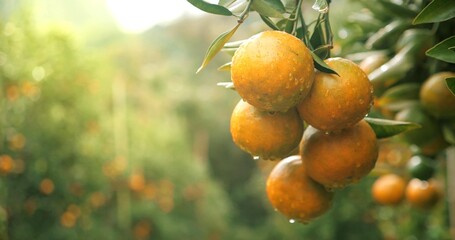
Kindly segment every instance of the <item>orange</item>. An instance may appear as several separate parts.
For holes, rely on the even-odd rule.
[[[266,185],[266,189],[269,201],[275,209],[290,219],[290,222],[297,221],[305,223],[325,213],[332,206],[333,192],[328,192],[325,188],[308,177],[305,165],[301,160],[300,156],[294,155],[282,160],[275,166],[268,177]]]
[[[406,184],[405,180],[401,177],[395,174],[390,173],[382,176],[375,180],[372,186],[372,196],[374,200],[380,204],[387,205],[395,205],[401,202],[404,197],[405,190]]]
[[[313,86],[307,97],[298,105],[298,109],[303,119],[310,125],[320,130],[327,131],[334,131],[352,126],[365,117],[368,113],[373,103],[373,88],[364,71],[356,64],[349,60],[341,58],[331,58],[324,61],[340,75],[321,72],[316,72]]]
[[[421,103],[425,110],[429,112],[433,116],[437,118],[445,119],[449,118],[451,119],[455,119],[455,95],[452,94],[448,88],[445,80],[446,78],[455,77],[455,72],[441,72],[432,75],[424,82],[420,90],[420,99]]]
[[[0,155],[0,174],[5,174],[9,173],[14,170],[15,166],[15,161],[8,155]]]
[[[431,179],[427,181],[414,178],[408,184],[406,188],[406,199],[410,205],[416,208],[425,209],[429,209],[435,206],[442,196],[441,188],[438,183],[435,179]]]
[[[255,156],[265,159],[281,159],[287,156],[299,145],[303,132],[303,122],[300,118],[296,109],[294,108],[284,113],[280,112],[271,113],[262,111],[242,100],[240,100],[236,106],[231,116],[230,126],[230,130],[234,143],[243,150]]]
[[[39,186],[40,190],[42,193],[47,195],[51,194],[54,190],[55,186],[54,187],[54,182],[50,179],[48,178],[46,178],[41,181]]]
[[[129,188],[133,191],[134,191],[138,192],[143,190],[146,186],[146,179],[145,179],[143,174],[139,172],[134,172],[136,173],[132,173],[129,178]]]
[[[347,185],[355,182],[369,173],[375,165],[378,155],[378,146],[376,136],[373,130],[364,119],[352,127],[341,130],[336,132],[326,133],[311,126],[306,129],[303,136],[300,152],[302,159],[306,165],[308,175],[314,180],[330,189],[341,188]]]
[[[301,40],[290,34],[280,31],[266,31],[255,35],[239,47],[232,58],[231,73],[232,81],[237,92],[245,101],[258,108],[265,111],[276,111],[285,112],[296,105],[306,96],[310,89],[313,82],[314,74],[314,64],[310,51]]]

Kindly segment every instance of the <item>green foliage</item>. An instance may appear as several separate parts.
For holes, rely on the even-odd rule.
[[[446,81],[447,86],[452,93],[453,94],[455,95],[455,78],[447,78]]]
[[[415,23],[413,24],[431,23],[442,22],[452,18],[455,17],[455,3],[452,1],[436,0],[434,0],[428,4],[415,18],[413,22]]]
[[[241,24],[237,24],[235,27],[219,36],[212,42],[207,51],[206,56],[205,56],[202,64],[197,71],[198,72],[204,68],[213,58],[223,47],[231,38],[240,25]]]
[[[370,124],[370,125],[373,129],[378,139],[391,137],[406,131],[421,127],[418,124],[410,122],[405,122],[389,120],[385,119],[369,118],[368,117],[364,119]]]
[[[378,102],[378,105],[383,106],[387,109],[394,110],[398,110],[403,108],[403,105],[408,105],[415,104],[419,99],[420,87],[422,86],[418,83],[404,83],[399,85],[391,87],[384,92]]]
[[[221,5],[214,4],[208,3],[202,0],[186,0],[190,3],[201,10],[209,13],[216,14],[220,15],[229,16],[233,15],[231,11]]]
[[[449,26],[454,24],[449,21],[455,19],[455,3],[452,1],[433,0],[414,18],[413,22],[414,24],[431,23],[440,23],[445,22]],[[427,55],[446,62],[455,63],[455,59],[453,57],[453,51],[449,49],[455,46],[454,40],[455,36],[452,32],[450,37],[444,40],[437,44],[426,52]]]
[[[442,41],[434,46],[426,52],[427,56],[429,56],[440,60],[443,61],[451,63],[455,63],[455,56],[454,52],[449,48],[451,48],[455,46],[455,36],[452,36]]]
[[[335,71],[328,66],[320,57],[313,52],[311,52],[315,65],[316,67],[317,65],[319,69],[324,69],[325,72],[333,74],[337,74],[338,75]]]
[[[372,69],[368,75],[375,88],[376,101],[370,116],[383,119],[394,119],[404,118],[404,120],[419,123],[420,128],[412,128],[418,124],[408,125],[409,129],[387,140],[404,143],[407,149],[412,143],[423,147],[412,146],[422,154],[426,144],[425,155],[436,156],[441,156],[440,159],[431,159],[435,176],[428,173],[422,174],[422,168],[405,167],[391,163],[378,163],[376,170],[378,174],[392,172],[408,178],[414,177],[427,178],[431,177],[442,181],[446,178],[444,153],[443,149],[454,141],[450,123],[428,117],[426,111],[420,108],[420,92],[422,84],[428,77],[438,72],[455,70],[450,58],[453,54],[450,44],[440,44],[454,36],[453,19],[454,6],[446,1],[414,1],[402,2],[383,0],[375,2],[365,0],[361,2],[361,9],[355,17],[346,20],[342,28],[343,37],[339,38],[343,49],[338,54],[347,56],[363,65],[362,60],[368,56],[379,53],[385,56],[388,61],[380,63]],[[401,202],[400,206],[388,207],[376,207],[374,214],[384,238],[395,238],[400,239],[412,236],[418,239],[449,239],[448,212],[450,205],[442,204],[430,211],[419,211]],[[434,141],[433,146],[429,146],[430,139]],[[396,125],[386,130],[400,127]],[[389,166],[381,169],[382,165]],[[405,163],[410,159],[403,159]],[[372,119],[367,118],[370,124]],[[443,131],[444,138],[440,137]]]
[[[283,4],[280,0],[259,0],[255,1],[252,1],[252,9],[259,13],[261,16],[277,18],[282,18],[286,10]]]

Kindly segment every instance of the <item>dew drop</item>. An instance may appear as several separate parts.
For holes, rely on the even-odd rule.
[[[325,135],[329,135],[330,133],[327,131],[324,132]]]
[[[260,160],[260,157],[258,156],[253,156],[253,160]]]
[[[294,223],[297,221],[294,219],[289,219],[289,223],[293,224]]]
[[[313,4],[312,8],[320,13],[324,14],[328,12],[329,11],[329,7],[327,3],[323,4],[323,2],[321,3],[320,1],[316,1],[314,5]]]

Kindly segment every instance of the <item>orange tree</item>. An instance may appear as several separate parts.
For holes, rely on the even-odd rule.
[[[406,203],[399,206],[400,210],[386,216],[380,212],[385,208],[374,205],[373,216],[384,237],[400,238],[414,235],[419,238],[432,239],[449,237],[448,224],[448,212],[453,212],[453,206],[440,203],[438,214],[422,213],[412,208],[421,205],[415,203],[420,195],[431,194],[429,206],[435,207],[445,189],[452,187],[449,180],[445,188],[439,183],[450,177],[450,163],[446,159],[453,158],[455,97],[455,35],[455,3],[451,1],[435,0],[431,1],[391,1],[387,0],[347,2],[360,10],[344,19],[335,45],[329,17],[331,0],[316,0],[312,6],[317,16],[310,22],[306,15],[304,1],[276,0],[221,0],[216,4],[200,0],[187,0],[194,6],[208,13],[235,17],[237,25],[217,37],[208,48],[199,72],[222,50],[233,55],[232,61],[223,65],[218,69],[231,71],[232,82],[223,82],[218,84],[235,91],[257,111],[267,114],[298,110],[306,128],[298,151],[288,151],[287,156],[299,154],[298,164],[307,165],[314,161],[314,154],[308,154],[311,138],[305,136],[321,130],[320,139],[330,139],[319,143],[325,151],[317,156],[329,155],[318,161],[318,168],[303,167],[301,181],[309,176],[328,191],[345,186],[345,182],[353,183],[359,180],[353,174],[359,166],[347,166],[340,157],[358,156],[358,150],[379,151],[379,155],[372,154],[373,176],[388,174],[398,174],[403,180],[399,185],[399,192],[392,205],[400,204],[402,198],[408,197]],[[303,197],[298,191],[288,192],[296,182],[292,167],[285,171],[274,170],[273,179],[280,179],[279,190],[268,185],[267,189],[272,206],[294,222],[294,218],[299,219],[299,213],[288,209],[306,212],[301,202]],[[274,38],[281,46],[258,40],[274,32],[282,32],[299,39],[310,52],[312,59],[308,60],[295,50],[288,54],[293,42]],[[249,16],[254,14],[259,17],[263,25],[258,34],[244,40],[230,41],[234,34]],[[342,136],[354,131],[354,127],[363,119],[374,133],[377,140],[369,148],[359,133],[352,135],[347,143]],[[343,168],[344,182],[327,184],[320,177],[319,170],[329,178],[333,176]],[[314,72],[305,75],[306,81],[295,75],[295,68],[303,69],[314,65]],[[253,136],[249,140],[256,144],[266,144],[271,140]],[[431,159],[431,163],[410,160],[412,155]],[[296,201],[287,201],[285,207],[277,194]],[[396,187],[381,188],[381,195],[389,195],[384,189],[396,190]],[[426,189],[426,194],[417,194],[415,189]],[[408,185],[405,195],[404,185],[418,182],[419,186]],[[312,87],[301,85],[296,82],[310,83]],[[347,64],[332,64],[340,59]],[[360,177],[371,173],[369,167]],[[291,164],[277,164],[280,169]],[[263,128],[261,132],[269,132],[269,128]],[[276,176],[277,172],[290,175]],[[368,79],[367,84],[363,83],[362,78]],[[391,157],[391,152],[400,156]],[[413,217],[402,217],[407,213]],[[333,58],[333,54],[342,58]]]

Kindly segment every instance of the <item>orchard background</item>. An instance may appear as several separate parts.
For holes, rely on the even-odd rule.
[[[275,162],[256,160],[233,144],[229,131],[229,121],[232,110],[239,99],[237,93],[215,85],[231,81],[229,73],[217,71],[218,67],[230,61],[230,55],[220,53],[196,75],[207,49],[219,35],[237,24],[237,18],[207,14],[192,18],[186,17],[165,26],[157,26],[141,34],[125,34],[120,32],[102,1],[4,1],[0,2],[0,231],[0,239],[451,239],[455,218],[453,197],[454,181],[454,120],[439,120],[429,117],[431,123],[421,122],[421,112],[404,120],[424,126],[437,126],[424,132],[427,141],[441,136],[437,150],[425,148],[426,141],[411,142],[405,134],[415,130],[407,129],[410,125],[375,125],[394,132],[407,131],[382,140],[376,168],[363,180],[337,192],[332,208],[324,215],[307,224],[291,223],[286,218],[274,211],[267,199],[264,182]],[[419,100],[419,89],[424,80],[437,71],[455,71],[453,45],[455,5],[450,1],[439,1],[420,18],[437,23],[412,24],[413,19],[430,1],[371,1],[335,0],[330,5],[330,25],[333,35],[333,48],[321,48],[318,54],[323,57],[329,49],[332,56],[343,56],[359,63],[369,56],[376,55],[382,62],[371,68],[373,73],[376,94],[375,106],[368,116],[380,119],[394,119],[397,112],[414,108]],[[421,210],[404,201],[395,206],[383,206],[373,200],[371,193],[373,183],[382,174],[394,172],[408,179],[415,174],[407,162],[415,155],[428,158],[432,176],[443,185],[443,196],[432,209]],[[270,28],[256,12],[251,12],[229,41],[245,40],[256,33]],[[302,1],[303,14],[308,24],[319,16],[313,8],[314,1]],[[258,4],[266,4],[270,8],[260,8],[264,16],[281,12],[275,1],[258,0]],[[449,38],[442,49],[434,48],[430,57],[424,51]],[[396,56],[401,56],[392,67],[380,67]],[[408,45],[408,49],[407,54],[398,53]]]

